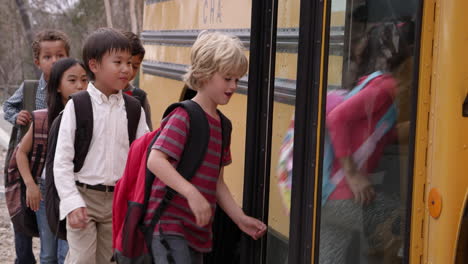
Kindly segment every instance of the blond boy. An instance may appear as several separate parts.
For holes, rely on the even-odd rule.
[[[212,226],[214,211],[216,204],[220,205],[229,216],[239,227],[243,231],[256,240],[266,232],[266,226],[261,221],[245,215],[241,208],[236,204],[224,180],[223,167],[231,163],[231,155],[229,146],[222,150],[221,143],[222,138],[220,118],[217,112],[218,105],[226,105],[237,89],[238,80],[246,73],[248,65],[241,42],[238,38],[217,32],[210,33],[204,32],[198,38],[192,47],[191,58],[191,65],[185,79],[188,86],[196,90],[197,94],[192,100],[200,105],[205,112],[210,126],[210,138],[207,152],[201,165],[189,183],[174,169],[183,151],[189,124],[188,113],[181,107],[174,110],[161,124],[161,133],[153,146],[148,161],[148,168],[155,174],[156,178],[154,182],[145,220],[150,220],[154,211],[163,197],[165,187],[169,186],[178,193],[164,212],[158,224],[155,228],[152,249],[155,263],[161,264],[168,263],[168,253],[172,256],[176,264],[203,263],[203,254],[212,250]],[[159,233],[160,227],[164,234]]]

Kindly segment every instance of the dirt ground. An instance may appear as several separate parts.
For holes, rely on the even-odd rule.
[[[4,195],[4,180],[3,169],[6,151],[0,147],[0,264],[10,264],[14,263],[16,255],[15,252],[13,231],[8,212],[5,202]],[[35,254],[37,263],[39,263],[39,250],[40,250],[38,238],[34,238],[33,243],[33,250]]]

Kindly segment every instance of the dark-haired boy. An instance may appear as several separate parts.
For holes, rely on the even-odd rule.
[[[133,81],[138,73],[145,55],[145,50],[141,42],[141,41],[135,33],[127,31],[122,33],[130,40],[132,59],[132,67],[133,71],[129,81]],[[139,100],[145,112],[147,124],[150,130],[152,130],[151,112],[149,103],[146,92],[143,90],[135,87],[130,83],[123,91],[128,94],[133,96]]]
[[[47,108],[47,91],[46,87],[49,77],[51,69],[54,63],[61,58],[69,56],[70,45],[68,36],[63,32],[56,30],[43,30],[36,34],[32,44],[34,63],[42,73],[36,89],[35,105],[35,109],[40,109]],[[15,126],[28,126],[32,119],[32,115],[28,111],[24,110],[23,102],[25,85],[22,83],[12,96],[3,104],[4,118],[9,122]],[[29,236],[15,230],[15,246],[17,258],[14,264],[27,264],[36,263],[34,255],[32,251],[32,237]],[[41,260],[44,260],[51,256],[41,246]],[[47,222],[38,224],[44,224],[44,228],[48,228]],[[66,249],[58,253],[66,253]],[[19,141],[19,136],[16,140]]]
[[[86,39],[83,49],[83,61],[91,79],[87,90],[91,98],[93,113],[93,128],[91,144],[83,166],[80,171],[75,173],[73,163],[76,126],[75,111],[73,101],[69,101],[65,107],[57,140],[57,145],[54,164],[54,175],[57,189],[60,200],[60,219],[67,218],[67,238],[69,245],[69,250],[65,263],[101,264],[110,263],[112,255],[112,209],[113,191],[116,181],[122,176],[129,148],[128,124],[133,117],[127,115],[124,99],[122,91],[126,88],[132,74],[130,44],[127,38],[119,31],[108,28],[101,28],[94,32]],[[148,131],[144,112],[142,109],[136,133],[136,139]]]
[[[70,48],[69,40],[65,33],[55,30],[44,30],[37,34],[32,44],[32,48],[34,59],[34,63],[42,72],[36,94],[36,109],[40,109],[47,108],[47,104],[46,99],[47,95],[46,88],[52,66],[56,61],[64,57],[68,57]],[[10,98],[3,104],[4,118],[14,125],[22,125],[27,126],[30,122],[32,117],[30,113],[22,109],[23,107],[24,84],[22,84]]]

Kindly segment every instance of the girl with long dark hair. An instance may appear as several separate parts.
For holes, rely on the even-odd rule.
[[[353,81],[353,88],[344,94],[341,102],[333,107],[327,107],[326,122],[327,128],[325,154],[324,164],[323,182],[327,183],[323,188],[322,194],[320,264],[334,263],[346,263],[352,239],[356,239],[363,231],[369,243],[369,253],[371,248],[380,254],[387,245],[385,239],[375,230],[385,222],[398,226],[398,199],[376,190],[373,183],[372,175],[378,166],[386,147],[397,142],[401,89],[401,82],[395,74],[412,52],[403,31],[410,24],[400,23],[381,23],[368,29],[362,40],[354,48],[357,78]],[[397,251],[399,242],[395,240]]]
[[[26,186],[26,205],[36,212],[36,217],[39,230],[41,247],[40,260],[41,264],[50,263],[63,263],[68,250],[68,246],[66,241],[58,239],[51,231],[47,221],[44,197],[45,189],[45,169],[44,167],[48,133],[48,128],[63,109],[71,94],[87,88],[88,79],[83,64],[75,59],[70,58],[66,58],[58,61],[53,65],[47,87],[48,96],[47,100],[48,108],[39,110],[33,112],[33,123],[21,141],[16,156],[19,170],[24,182]],[[41,148],[35,147],[40,145],[43,146]]]

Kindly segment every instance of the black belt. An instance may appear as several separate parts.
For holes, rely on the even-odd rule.
[[[76,185],[82,187],[86,189],[90,189],[98,191],[107,192],[114,192],[114,186],[109,186],[100,184],[96,185],[91,185],[79,182],[80,181],[75,181]]]

